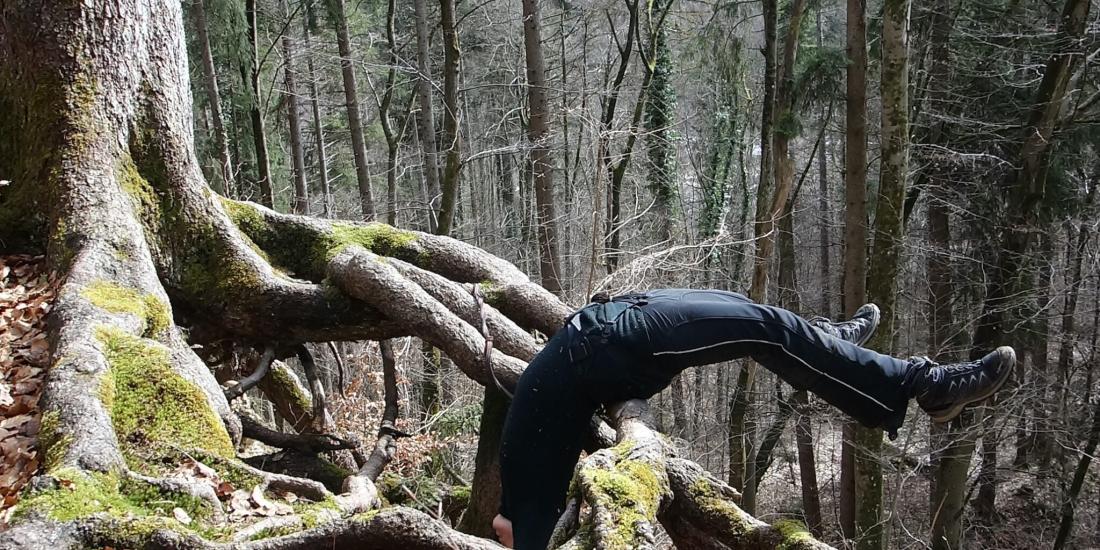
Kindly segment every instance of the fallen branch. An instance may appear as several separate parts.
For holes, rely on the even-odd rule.
[[[362,445],[357,441],[344,439],[331,434],[315,434],[311,433],[291,434],[272,430],[264,426],[257,420],[246,414],[241,413],[240,415],[244,436],[261,442],[270,446],[282,449],[291,449],[311,453],[330,452],[328,451],[355,449]]]
[[[275,350],[273,346],[267,344],[262,355],[259,359],[256,367],[252,373],[225,389],[226,400],[231,401],[239,397],[249,390],[256,386],[267,374],[275,357]]]

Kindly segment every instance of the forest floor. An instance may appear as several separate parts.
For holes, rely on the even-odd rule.
[[[22,489],[37,471],[41,461],[36,445],[41,419],[38,403],[49,358],[49,347],[46,329],[46,318],[52,304],[58,281],[43,270],[45,264],[42,257],[11,255],[0,257],[0,499],[0,528],[6,523]]]

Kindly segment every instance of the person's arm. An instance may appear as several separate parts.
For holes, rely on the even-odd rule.
[[[512,524],[510,520],[499,514],[493,519],[492,526],[497,535],[499,541],[508,548],[513,548],[514,542],[513,544]]]

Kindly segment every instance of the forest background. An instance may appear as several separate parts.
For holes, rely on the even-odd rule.
[[[562,1],[449,0],[187,0],[182,4],[197,159],[210,188],[230,200],[256,202],[278,212],[385,224],[464,241],[513,264],[567,304],[582,305],[593,292],[680,286],[728,289],[811,316],[841,319],[869,300],[883,306],[884,322],[870,347],[896,356],[927,355],[941,361],[965,360],[1001,344],[1015,345],[1020,361],[1013,383],[992,402],[943,427],[911,413],[897,441],[886,441],[745,361],[689,370],[652,401],[653,425],[684,456],[740,492],[740,508],[769,523],[796,517],[822,542],[865,548],[1088,548],[1100,542],[1100,474],[1091,465],[1100,437],[1100,399],[1096,350],[1100,311],[1100,263],[1096,248],[1100,26],[1096,1],[786,1],[594,0]],[[274,434],[255,438],[291,450],[279,435],[339,434],[339,440],[374,441],[380,422],[396,453],[377,482],[385,497],[484,538],[496,494],[484,487],[506,400],[429,339],[317,343],[276,366],[307,381],[314,402],[328,407],[304,423],[264,387],[247,392],[246,414]],[[254,466],[287,468],[319,451],[316,441],[291,453],[257,445],[243,452]],[[257,344],[207,361],[240,378],[270,359]],[[682,539],[657,531],[657,548]],[[36,249],[7,239],[3,251]]]

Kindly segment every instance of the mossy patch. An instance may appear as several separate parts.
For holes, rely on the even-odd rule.
[[[254,205],[222,198],[222,204],[230,218],[242,233],[270,256],[271,262],[296,277],[318,282],[324,279],[327,265],[334,257],[349,246],[359,245],[380,255],[397,257],[416,262],[423,260],[422,251],[416,246],[417,236],[414,232],[400,230],[382,223],[356,224],[336,221],[328,228],[307,221],[285,220],[280,222],[277,231],[264,217],[263,213]]]
[[[788,519],[781,519],[771,525],[781,533],[782,540],[777,547],[778,550],[785,550],[798,547],[807,544],[812,543],[814,539],[804,524],[800,521]]]
[[[234,457],[234,448],[227,432],[200,389],[171,369],[167,349],[112,328],[101,328],[96,332],[110,366],[110,372],[101,380],[100,397],[110,395],[110,412],[116,434],[125,452],[134,448],[145,450],[149,447],[170,447],[202,449],[223,457]]]
[[[690,493],[694,495],[694,499],[702,511],[725,519],[729,527],[737,532],[746,533],[751,528],[744,520],[742,514],[736,506],[715,493],[707,479],[700,478],[695,480],[689,488]]]
[[[27,495],[20,503],[16,511],[17,516],[37,511],[52,519],[59,521],[69,521],[99,514],[128,519],[160,516],[173,523],[177,529],[184,527],[174,520],[168,520],[174,508],[182,508],[194,519],[204,519],[210,516],[210,511],[205,502],[189,495],[165,492],[154,486],[121,478],[115,473],[86,472],[73,468],[61,468],[50,473],[58,482],[57,488]]]
[[[612,540],[608,541],[610,546],[616,548],[630,548],[635,538],[637,524],[642,522],[651,523],[656,521],[657,506],[665,488],[650,467],[644,463],[636,460],[623,459],[617,463],[614,470],[608,470],[593,468],[586,472],[598,503],[610,509],[615,516],[617,525]]]
[[[146,294],[105,281],[96,281],[83,290],[82,295],[96,306],[113,313],[127,313],[135,315],[144,322],[143,335],[149,337],[161,336],[167,330],[171,323],[171,317],[166,304],[152,294]]]
[[[127,155],[123,155],[118,166],[118,180],[123,190],[133,201],[133,206],[148,234],[154,234],[159,230],[161,218],[160,201],[153,187],[147,179],[143,177],[133,159]]]
[[[60,433],[60,414],[56,411],[48,411],[42,414],[37,446],[38,445],[40,456],[43,456],[43,463],[44,471],[48,473],[58,467],[72,443],[72,435]]]
[[[293,374],[289,367],[279,364],[273,364],[270,369],[267,376],[275,385],[281,388],[286,396],[299,408],[303,411],[308,412],[312,410],[312,398],[305,390]]]

